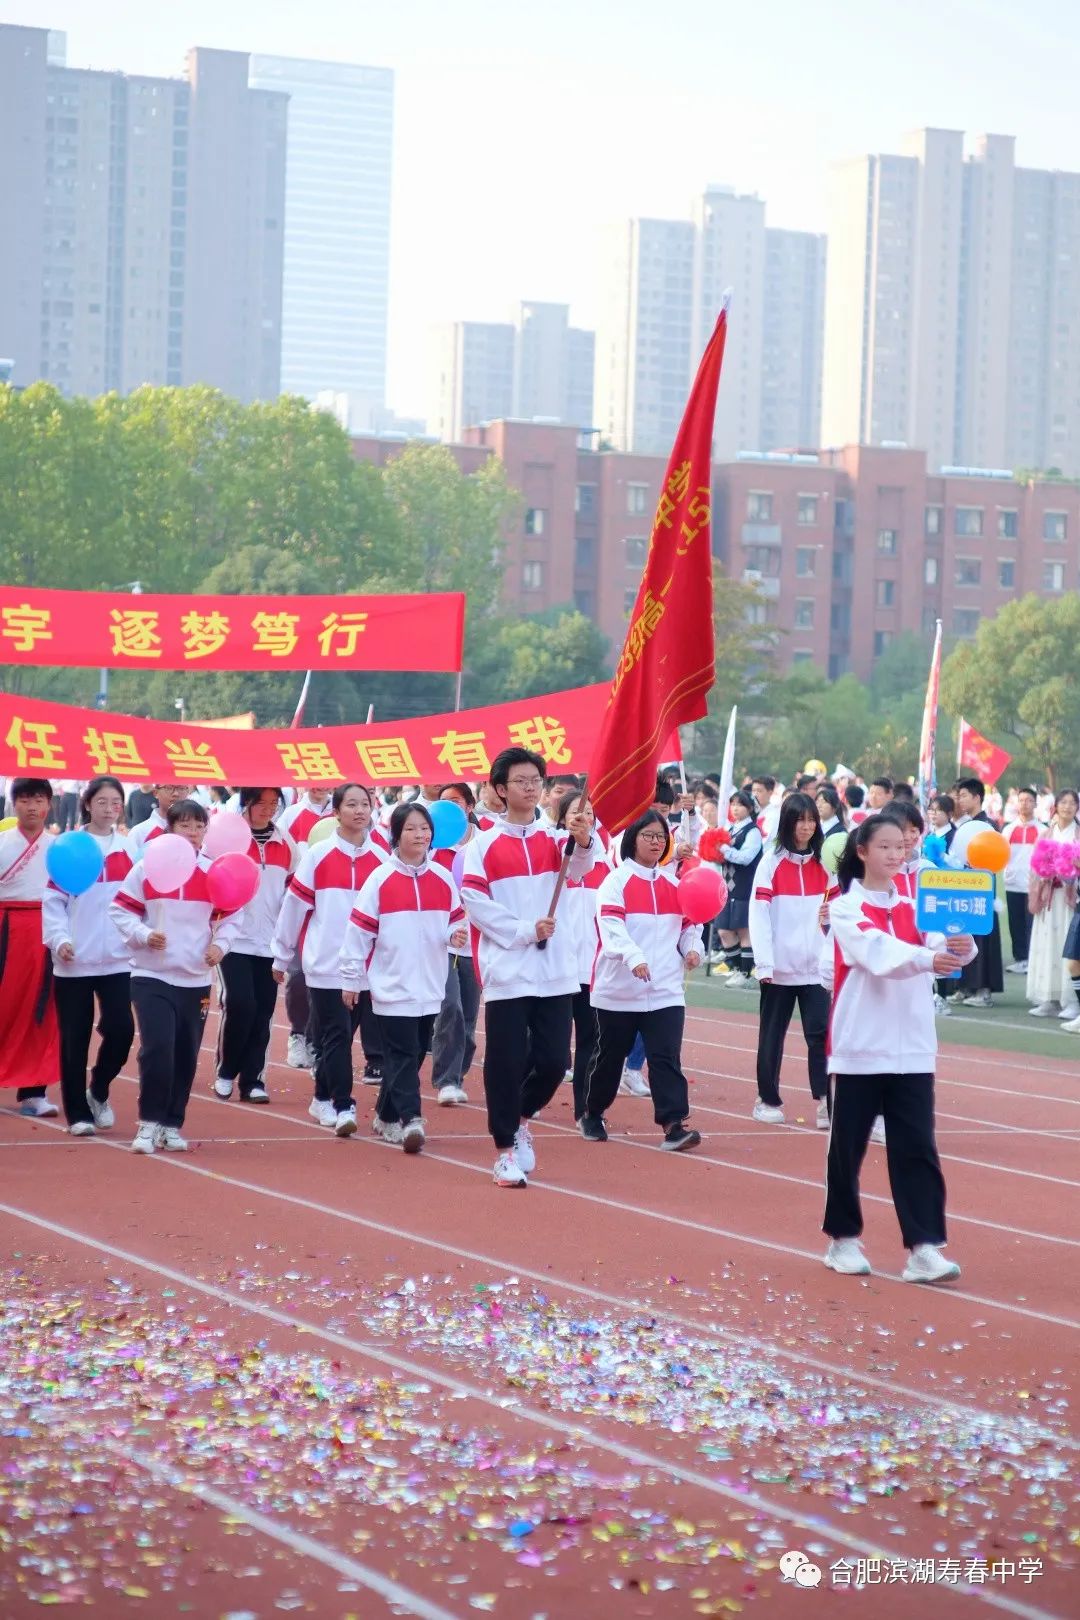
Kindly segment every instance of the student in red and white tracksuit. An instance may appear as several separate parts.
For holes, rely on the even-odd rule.
[[[471,950],[450,950],[444,996],[432,1038],[431,1083],[440,1105],[446,1107],[466,1104],[465,1078],[472,1064],[476,1049],[475,1030],[479,1011],[480,993]],[[467,844],[477,834],[478,826],[472,789],[465,783],[453,783],[442,788],[440,799],[458,804],[469,819],[465,834],[456,847],[440,849],[432,854],[435,862],[451,872]]]
[[[131,992],[139,1027],[139,1125],[132,1150],[151,1155],[159,1146],[168,1151],[186,1151],[188,1144],[181,1134],[210,1002],[211,970],[221,962],[238,927],[239,912],[224,918],[212,903],[206,879],[210,863],[200,856],[191,878],[176,891],[161,894],[147,878],[141,858],[130,870],[109,908],[109,915],[131,950],[132,966]],[[186,838],[199,852],[208,822],[207,810],[196,801],[180,799],[168,808],[168,831]]]
[[[1003,877],[1013,959],[1005,971],[1026,974],[1032,921],[1029,905],[1031,862],[1034,845],[1046,830],[1036,819],[1036,796],[1033,789],[1021,788],[1017,795],[1017,819],[1007,824],[1002,831],[1009,845],[1009,859]]]
[[[535,812],[546,769],[541,756],[517,746],[500,752],[492,766],[490,783],[506,807],[504,816],[467,846],[461,897],[474,930],[474,948],[485,999],[486,1043],[484,1073],[489,1129],[499,1152],[492,1177],[499,1187],[523,1187],[536,1161],[528,1120],[551,1100],[563,1078],[570,1037],[573,995],[580,989],[573,928],[563,914],[547,918],[567,839],[536,819]],[[595,861],[600,845],[580,815],[570,815],[566,824],[575,845],[567,873],[572,880],[583,877]]]
[[[82,829],[94,837],[102,851],[103,867],[91,889],[74,898],[49,881],[42,901],[42,934],[53,960],[53,981],[60,1038],[61,1091],[68,1127],[73,1136],[93,1136],[97,1128],[108,1129],[116,1122],[109,1100],[110,1086],[128,1059],[135,1032],[131,1004],[131,951],[109,915],[109,907],[133,867],[126,836],[116,829],[125,804],[122,784],[113,776],[100,776],[90,781],[80,800]],[[101,1037],[88,1090],[87,1067],[96,1003],[98,1011],[97,1029]]]
[[[897,891],[895,877],[906,859],[902,830],[889,815],[873,815],[860,825],[841,859],[837,880],[842,894],[829,905],[830,934],[822,955],[822,979],[833,991],[829,1061],[833,1090],[824,1231],[832,1240],[824,1263],[844,1274],[865,1274],[871,1269],[858,1241],[863,1228],[859,1191],[859,1173],[875,1117],[884,1116],[890,1186],[904,1244],[910,1251],[904,1280],[934,1282],[959,1276],[959,1268],[940,1254],[945,1241],[945,1187],[934,1137],[934,1072],[937,1050],[932,981],[976,957],[973,939],[920,933],[913,908]]]
[[[31,1117],[53,1117],[58,1107],[46,1096],[46,1087],[56,1081],[59,1070],[59,1044],[50,954],[42,942],[42,900],[48,879],[46,856],[57,836],[46,830],[52,802],[52,784],[46,779],[15,777],[8,784],[9,801],[18,824],[0,833],[0,1091],[14,1087],[19,1113]]]
[[[756,975],[761,985],[757,1072],[758,1097],[752,1116],[763,1123],[784,1123],[780,1079],[784,1040],[797,1003],[807,1046],[810,1088],[817,1105],[817,1128],[828,1127],[828,1081],[826,1059],[828,1000],[820,985],[821,911],[835,885],[820,859],[822,839],[818,809],[808,794],[791,793],[782,806],[775,843],[767,848],[757,869],[749,911],[749,925]]]
[[[246,855],[260,867],[259,889],[240,914],[237,933],[230,950],[220,966],[222,1014],[218,1032],[215,1095],[226,1100],[238,1084],[240,1100],[260,1105],[270,1101],[265,1082],[265,1066],[278,987],[274,978],[272,941],[292,862],[290,843],[273,822],[281,802],[279,788],[241,788],[240,813],[251,829],[251,840]]]
[[[314,1071],[317,1059],[314,1023],[305,979],[298,959],[289,965],[285,982],[284,1004],[290,1031],[287,1044],[287,1061],[290,1066]],[[282,812],[277,824],[287,841],[292,857],[292,870],[296,870],[307,848],[309,836],[319,822],[333,816],[331,788],[321,785],[312,785],[296,798],[295,802]]]
[[[333,807],[338,824],[335,834],[307,850],[286,889],[272,943],[274,976],[280,983],[298,951],[310,998],[316,1041],[315,1096],[308,1112],[343,1137],[356,1131],[351,1047],[358,1026],[370,1067],[381,1062],[381,1048],[365,977],[359,985],[344,981],[340,964],[341,947],[355,897],[373,871],[387,859],[384,850],[373,842],[370,832],[374,803],[368,787],[350,782],[334,790]],[[341,998],[343,989],[359,988],[357,1003],[348,1009]]]
[[[653,808],[633,822],[622,836],[619,865],[603,881],[598,892],[599,947],[591,984],[591,998],[598,1022],[598,1045],[587,1075],[579,1129],[587,1141],[607,1141],[604,1115],[618,1092],[624,1064],[639,1033],[644,1045],[656,1121],[664,1131],[663,1147],[677,1151],[693,1148],[702,1138],[684,1125],[689,1109],[687,1081],[680,1062],[685,1015],[684,971],[701,964],[703,931],[683,916],[675,871],[659,863],[671,847],[671,834],[665,815]]]
[[[131,827],[127,836],[128,848],[133,864],[141,858],[144,845],[149,839],[159,837],[168,830],[167,814],[170,807],[186,797],[186,789],[179,785],[158,784],[154,786],[155,806],[148,817]]]
[[[585,1086],[598,1038],[597,1017],[591,1001],[591,983],[594,965],[600,943],[597,919],[597,894],[612,868],[606,854],[598,855],[593,866],[582,878],[568,881],[563,904],[566,919],[574,932],[579,988],[573,999],[574,1054],[572,1068],[575,1120],[580,1120],[585,1112]],[[567,814],[580,810],[603,843],[601,831],[596,826],[592,807],[587,803],[582,805],[577,790],[572,790],[564,795],[555,807],[555,826],[565,836]]]
[[[402,1145],[406,1153],[417,1153],[425,1142],[420,1099],[420,1068],[429,1048],[445,988],[447,947],[463,951],[467,944],[465,916],[453,877],[429,855],[434,828],[428,807],[414,801],[395,806],[390,823],[391,856],[367,878],[352,911],[340,957],[346,1006],[355,1005],[366,970],[373,1011],[378,1021],[383,1055],[383,1078],[372,1127],[376,1134]]]

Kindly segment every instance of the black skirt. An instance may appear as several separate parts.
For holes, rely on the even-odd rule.
[[[1080,906],[1078,906],[1070,923],[1063,947],[1063,959],[1073,961],[1080,961]]]
[[[961,981],[961,991],[965,994],[987,991],[1000,994],[1004,989],[1003,964],[999,920],[995,914],[993,930],[990,934],[976,937],[975,941],[978,952],[977,958],[962,970]]]
[[[749,902],[745,900],[740,900],[729,898],[715,922],[717,928],[726,932],[734,932],[749,929]]]

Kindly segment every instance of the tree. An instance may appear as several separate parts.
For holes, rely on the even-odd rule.
[[[520,497],[508,485],[503,465],[492,457],[480,470],[467,476],[461,473],[449,450],[443,445],[418,445],[409,447],[387,464],[382,476],[385,493],[396,522],[393,558],[386,558],[383,589],[397,588],[418,591],[464,591],[468,597],[470,615],[484,616],[496,610],[502,577],[503,525],[518,506]]]
[[[693,768],[702,771],[719,768],[732,704],[739,703],[740,719],[737,740],[739,760],[744,760],[755,736],[753,717],[769,711],[775,675],[775,659],[779,636],[777,630],[765,621],[766,599],[758,587],[729,576],[714,562],[713,587],[716,681],[708,696],[708,716],[683,733],[684,750]]]
[[[964,718],[1013,754],[1016,768],[1026,780],[1048,780],[1052,786],[1075,782],[1080,774],[1080,685],[1073,672],[1080,631],[1080,595],[1071,593],[1047,600],[1030,594],[1005,606],[995,619],[982,621],[974,639],[959,645],[946,661],[942,673],[942,705]]]
[[[604,680],[610,672],[607,641],[591,621],[569,605],[522,618],[494,617],[471,627],[463,688],[463,706],[475,707],[592,684]]]

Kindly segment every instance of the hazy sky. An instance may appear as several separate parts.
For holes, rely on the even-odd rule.
[[[748,0],[738,9],[720,0],[543,0],[393,0],[376,6],[339,0],[186,0],[181,5],[148,5],[145,0],[0,0],[0,20],[67,30],[69,64],[157,74],[181,74],[187,47],[201,45],[390,66],[396,73],[389,403],[402,413],[426,413],[426,334],[430,322],[453,318],[506,319],[519,297],[568,301],[579,324],[595,322],[599,293],[598,225],[637,213],[685,218],[691,196],[712,180],[762,195],[772,225],[823,230],[829,162],[867,150],[894,150],[903,131],[923,125],[1016,134],[1022,165],[1080,170],[1076,85],[1080,77],[1080,7],[1075,0],[822,0]]]

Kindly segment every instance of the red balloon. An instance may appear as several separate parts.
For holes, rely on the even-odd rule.
[[[678,887],[683,914],[692,924],[703,924],[711,920],[723,909],[727,898],[727,887],[718,869],[707,865],[700,865],[680,877]]]
[[[247,904],[258,891],[260,878],[259,865],[247,855],[235,851],[218,856],[211,864],[207,872],[207,885],[211,901],[217,909],[223,912],[235,912]]]
[[[698,868],[702,864],[700,856],[695,855],[691,855],[684,858],[680,864],[680,875],[684,875],[689,872]]]

